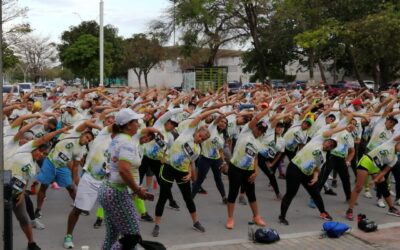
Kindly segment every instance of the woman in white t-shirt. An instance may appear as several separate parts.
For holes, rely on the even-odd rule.
[[[37,161],[43,160],[48,148],[47,143],[55,136],[59,134],[64,133],[71,128],[67,127],[66,128],[50,133],[38,139],[26,143],[16,151],[16,152],[6,163],[6,169],[10,169],[12,172],[12,181],[13,185],[12,187],[13,211],[22,229],[28,240],[28,250],[40,250],[41,248],[37,246],[33,239],[31,221],[27,213],[25,201],[25,190],[27,189],[29,181],[35,176],[37,169]]]

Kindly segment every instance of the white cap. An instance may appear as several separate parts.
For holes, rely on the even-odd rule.
[[[178,124],[179,122],[179,120],[175,114],[174,116],[172,116],[169,120],[173,122]]]
[[[118,125],[124,125],[133,120],[136,120],[141,119],[145,116],[143,114],[139,114],[128,108],[123,108],[125,109],[122,109],[116,114],[115,119],[115,123]]]
[[[74,102],[68,101],[70,102],[67,102],[65,106],[67,107],[65,108],[72,108],[76,109],[76,106]]]

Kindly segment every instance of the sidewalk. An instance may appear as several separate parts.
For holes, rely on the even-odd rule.
[[[289,250],[294,248],[299,250],[302,249],[316,249],[314,250],[325,249],[346,250],[351,249],[353,250],[358,249],[362,250],[377,249],[393,250],[400,249],[400,228],[396,222],[391,225],[383,225],[377,232],[369,233],[365,233],[361,231],[355,230],[337,239],[327,238],[320,238],[320,232],[312,232],[300,234],[294,234],[282,235],[280,241],[276,243],[268,245],[252,243],[246,240],[237,240],[192,244],[168,247],[168,249],[176,250],[181,249],[206,250],[230,250],[253,249]]]

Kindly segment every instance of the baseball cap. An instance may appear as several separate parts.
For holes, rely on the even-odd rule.
[[[116,124],[121,126],[126,124],[131,121],[134,120],[142,119],[144,116],[143,114],[139,114],[128,108],[123,108],[125,109],[121,109],[116,115],[115,118],[115,122]]]
[[[76,105],[74,104],[75,103],[70,101],[66,103],[65,107],[68,108],[72,108],[76,109]]]
[[[310,123],[308,124],[311,126],[312,126],[314,122],[311,118],[308,118],[303,121],[304,122]]]
[[[350,103],[355,106],[358,105],[362,105],[362,100],[359,98],[355,99]]]
[[[178,126],[179,125],[179,121],[177,117],[176,116],[172,116],[168,121],[169,121],[175,125],[176,126]]]
[[[268,128],[268,123],[264,120],[262,120],[258,122],[256,126],[258,129],[264,133],[266,132]]]

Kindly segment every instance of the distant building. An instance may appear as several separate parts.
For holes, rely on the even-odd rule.
[[[174,51],[169,57],[174,59],[168,59],[161,62],[151,70],[148,76],[149,87],[159,86],[174,87],[181,86],[183,79],[183,72],[180,66],[179,60],[179,54],[175,48]],[[243,83],[249,82],[252,74],[242,72],[244,67],[242,57],[243,51],[227,50],[220,50],[217,55],[215,66],[223,66],[228,68],[228,72],[227,81],[239,81]],[[309,81],[309,72],[307,68],[302,68],[297,61],[296,61],[286,66],[286,75],[296,75],[296,80],[302,80]],[[128,86],[139,87],[137,77],[131,68],[128,72]],[[314,69],[314,80],[317,84],[322,79],[318,65]],[[327,82],[333,82],[333,76],[325,69],[325,75]],[[142,76],[142,86],[145,86],[144,76]],[[339,80],[341,77],[341,73],[336,76]],[[325,68],[329,65],[324,65]]]

